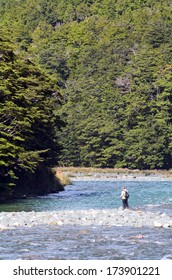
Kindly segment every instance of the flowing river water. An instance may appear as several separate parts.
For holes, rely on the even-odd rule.
[[[106,260],[117,259],[144,260],[153,259],[172,259],[172,228],[157,228],[145,227],[141,228],[124,226],[120,227],[115,226],[65,225],[58,226],[56,225],[37,225],[30,227],[18,227],[14,229],[8,229],[0,232],[0,259],[48,259],[52,260],[59,259],[102,259]],[[127,188],[130,194],[129,202],[131,209],[139,209],[145,211],[158,212],[166,214],[172,217],[172,181],[125,181],[127,182],[108,180],[92,180],[86,181],[74,181],[73,185],[67,186],[65,191],[60,193],[36,198],[31,198],[0,204],[0,212],[28,212],[33,211],[37,212],[48,211],[78,210],[97,209],[111,209],[121,207],[120,193],[123,185]]]

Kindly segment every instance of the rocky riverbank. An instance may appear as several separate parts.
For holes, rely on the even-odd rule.
[[[43,212],[5,212],[0,213],[0,230],[13,229],[19,227],[30,227],[38,225],[56,225],[60,226],[65,225],[103,226],[122,226],[143,227],[172,228],[172,217],[165,214],[152,212],[146,212],[139,210],[135,210],[127,209],[123,210],[121,208],[117,209],[97,210],[90,209],[90,210],[61,211]]]
[[[94,168],[64,167],[60,167],[54,169],[58,177],[62,178],[64,177],[66,182],[66,178],[68,178],[69,182],[82,180],[83,181],[91,181],[95,180],[100,181],[100,180],[104,181],[108,180],[109,181],[172,181],[172,171],[154,170],[142,170],[144,171],[136,170],[123,169],[103,168]]]

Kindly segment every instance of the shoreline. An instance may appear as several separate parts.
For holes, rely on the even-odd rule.
[[[109,209],[97,210],[93,209],[85,210],[72,210],[40,212],[23,212],[0,212],[0,231],[11,229],[15,229],[19,227],[30,227],[43,225],[58,226],[68,225],[75,226],[102,226],[109,227],[115,226],[124,227],[128,226],[141,228],[145,227],[158,228],[168,228],[172,229],[172,217],[166,214],[158,212],[154,212],[138,210],[127,209],[123,210],[121,207],[117,209]]]
[[[154,182],[163,181],[172,181],[172,178],[171,178],[160,176],[140,176],[120,175],[122,176],[116,175],[112,177],[107,175],[108,176],[98,175],[93,176],[75,175],[77,176],[69,177],[72,183],[72,181],[112,181],[114,182],[117,181],[121,182],[128,181],[141,181],[139,182],[146,181],[156,181]]]
[[[168,228],[172,229],[172,217],[164,213],[144,211],[137,209],[127,209],[123,210],[121,208],[117,208],[100,210],[91,209],[87,210],[72,210],[58,211],[36,212],[35,211],[29,212],[21,211],[23,212],[0,212],[0,232],[4,230],[13,229],[20,227],[29,227],[43,225],[52,225],[62,226],[68,225],[75,226],[79,225],[90,226],[102,226],[109,227],[113,226],[126,227],[126,226],[135,227]],[[109,170],[104,169],[101,173],[99,169],[85,169],[87,170],[79,169],[73,169],[64,168],[57,171],[69,177],[72,185],[72,181],[91,181],[95,180],[100,181],[136,181],[172,181],[172,177],[168,177],[166,172],[162,173],[157,172],[146,174],[148,173],[132,172],[117,172],[113,169]]]
[[[172,181],[172,175],[171,171],[157,170],[142,170],[144,171],[136,170],[121,169],[105,168],[92,168],[72,167],[57,167],[56,170],[57,173],[62,175],[65,178],[69,178],[69,180],[72,184],[72,181],[94,181],[98,180],[107,181]]]

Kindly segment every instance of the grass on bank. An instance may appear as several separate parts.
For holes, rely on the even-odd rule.
[[[135,175],[146,176],[152,176],[150,175],[159,176],[164,176],[170,178],[172,177],[172,170],[140,170],[136,169],[132,170],[125,168],[102,168],[84,167],[57,167],[55,168],[56,174],[60,180],[64,185],[69,184],[71,184],[70,178],[78,176],[82,174],[82,176],[92,176],[95,174],[111,174],[121,175],[119,174],[126,175],[130,175],[137,176]]]
[[[54,172],[56,177],[57,177],[59,181],[62,186],[71,185],[72,183],[69,177],[71,176],[66,175],[64,172],[57,168],[54,168]]]

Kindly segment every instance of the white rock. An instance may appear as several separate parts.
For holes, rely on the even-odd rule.
[[[172,225],[171,225],[167,223],[163,225],[163,228],[167,228],[172,227]]]
[[[8,228],[0,224],[0,230],[6,230]]]
[[[14,224],[13,222],[13,226],[18,227],[16,226],[20,226],[20,223],[19,222],[15,222]]]
[[[57,220],[57,225],[63,225],[63,223],[60,219],[58,222]]]
[[[163,225],[162,224],[158,222],[154,222],[154,227],[161,228]]]

